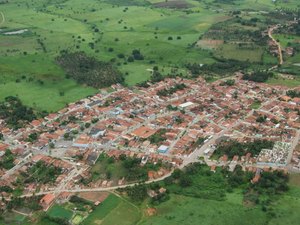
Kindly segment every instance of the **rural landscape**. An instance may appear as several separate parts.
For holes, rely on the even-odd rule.
[[[0,0],[0,225],[205,225],[293,225],[299,223],[300,216],[300,2],[296,0]]]

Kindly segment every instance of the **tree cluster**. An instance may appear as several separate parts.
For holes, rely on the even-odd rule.
[[[0,119],[1,119],[5,120],[6,124],[10,127],[14,129],[18,129],[22,127],[27,123],[32,121],[32,120],[36,119],[36,116],[33,110],[33,109],[23,105],[21,101],[18,97],[11,96],[7,96],[3,102],[0,102]]]
[[[99,61],[93,57],[89,57],[83,52],[67,53],[69,52],[63,51],[60,56],[56,58],[57,63],[66,71],[67,75],[75,80],[81,84],[85,84],[92,87],[97,88],[107,87],[113,84],[120,83],[124,83],[124,78],[120,71],[119,71],[110,63]]]
[[[274,74],[270,72],[260,71],[256,71],[251,74],[247,73],[243,75],[242,79],[245,80],[247,80],[257,82],[265,82],[270,78],[272,78]]]
[[[219,144],[216,149],[214,153],[215,154],[219,156],[226,154],[229,158],[231,158],[235,156],[235,155],[242,156],[246,155],[247,153],[251,153],[252,156],[255,156],[259,154],[262,149],[272,149],[274,144],[274,142],[266,140],[255,140],[252,142],[242,143],[232,140],[228,141],[224,141]]]
[[[163,89],[158,91],[157,94],[158,96],[165,97],[171,95],[179,90],[182,90],[186,88],[186,86],[183,82],[182,84],[176,84],[170,88],[166,89],[168,88]]]

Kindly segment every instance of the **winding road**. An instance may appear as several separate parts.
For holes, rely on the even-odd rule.
[[[280,43],[276,41],[276,39],[272,36],[272,32],[278,28],[279,26],[280,25],[275,25],[277,26],[274,26],[268,29],[268,35],[271,40],[277,45],[278,50],[279,64],[281,65],[283,64],[283,60],[282,49]]]

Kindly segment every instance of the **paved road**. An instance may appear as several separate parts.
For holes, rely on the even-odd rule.
[[[93,192],[108,191],[112,191],[121,188],[131,187],[141,183],[142,182],[138,182],[134,183],[117,186],[107,187],[90,188],[86,188],[82,189],[81,188],[67,189],[63,189],[57,190],[57,189],[49,191],[42,191],[42,192],[27,194],[19,196],[21,197],[25,197],[38,196],[48,194],[58,194],[64,192],[76,193],[85,192]],[[151,180],[144,182],[144,184],[149,184],[154,182],[158,182],[163,180],[171,175],[173,171],[171,171],[171,172],[159,178]]]

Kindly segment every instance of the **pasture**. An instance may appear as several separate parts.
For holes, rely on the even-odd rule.
[[[50,217],[57,218],[59,218],[69,220],[72,218],[73,214],[73,212],[69,210],[64,208],[63,206],[57,205],[53,205],[49,210],[47,213]]]
[[[289,0],[287,4],[280,0],[275,5],[269,0],[237,0],[232,4],[225,4],[221,1],[215,3],[211,0],[206,1],[190,0],[179,0],[166,2],[159,0],[114,0],[110,1],[106,0],[66,0],[62,1],[34,0],[29,2],[25,0],[16,0],[1,4],[0,27],[0,55],[1,59],[0,68],[0,100],[9,95],[18,95],[25,104],[33,107],[38,110],[56,111],[67,104],[97,92],[97,90],[80,85],[71,80],[66,79],[64,71],[55,63],[55,59],[62,50],[75,51],[82,51],[103,61],[110,61],[124,74],[126,85],[132,85],[147,80],[150,76],[149,70],[156,64],[163,74],[168,74],[170,70],[176,68],[183,74],[187,73],[185,65],[189,63],[209,64],[215,62],[212,49],[200,48],[195,46],[201,36],[215,24],[227,20],[231,17],[228,12],[232,10],[252,8],[253,12],[272,9],[282,6],[294,8],[298,4],[296,0]],[[220,49],[215,52],[218,57],[235,58],[257,62],[262,58],[262,50],[259,46],[253,50],[237,49],[236,46],[222,45]],[[145,59],[128,62],[128,58],[134,49],[139,49]]]
[[[116,224],[129,225],[136,224],[137,222],[140,218],[140,214],[139,209],[134,206],[128,202],[120,198],[115,195],[112,194],[107,198],[98,206],[96,208],[82,223],[82,225],[98,225],[96,224],[107,225]]]

